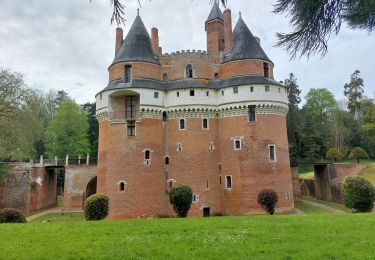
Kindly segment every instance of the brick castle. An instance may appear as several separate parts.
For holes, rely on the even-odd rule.
[[[186,183],[192,187],[194,194],[189,216],[205,216],[219,214],[249,214],[262,212],[256,200],[258,192],[265,188],[273,188],[278,194],[277,212],[287,212],[293,209],[293,193],[289,160],[286,124],[286,116],[288,109],[287,89],[273,79],[273,63],[261,48],[259,39],[253,36],[241,15],[232,31],[231,10],[225,10],[223,14],[215,3],[205,23],[207,35],[207,51],[188,50],[165,54],[159,45],[158,29],[152,28],[150,37],[138,13],[125,39],[121,28],[116,29],[115,57],[109,68],[109,85],[96,95],[99,136],[97,191],[106,194],[110,197],[109,219],[129,218],[143,216],[174,215],[168,196],[168,191],[177,184]]]

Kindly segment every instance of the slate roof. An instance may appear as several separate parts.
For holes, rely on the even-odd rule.
[[[260,59],[272,62],[268,57],[243,20],[241,15],[234,29],[233,34],[233,45],[230,53],[226,54],[224,58],[224,63],[231,61],[245,59]]]
[[[133,79],[131,83],[126,83],[122,80],[115,80],[109,83],[107,87],[100,92],[117,89],[138,88],[144,88],[160,90],[186,89],[191,88],[201,88],[218,89],[235,86],[242,85],[270,84],[282,86],[277,82],[269,78],[266,78],[262,76],[254,76],[249,75],[245,76],[232,77],[222,80],[216,80],[192,79],[187,79],[171,81],[161,81],[149,79],[140,79],[142,78]]]
[[[152,49],[151,40],[149,35],[140,16],[137,15],[127,35],[115,57],[113,62],[112,62],[111,66],[117,63],[122,62],[137,61],[148,62],[152,63],[159,64],[158,60],[155,57]]]
[[[219,7],[216,3],[217,2],[215,2],[208,17],[206,21],[207,22],[211,21],[215,19],[219,19],[223,21],[224,21],[224,16]]]

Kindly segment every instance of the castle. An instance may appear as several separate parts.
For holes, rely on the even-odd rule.
[[[191,185],[194,193],[189,216],[205,216],[223,214],[249,214],[262,212],[257,200],[257,193],[267,187],[278,192],[279,200],[276,211],[281,212],[291,211],[294,207],[288,148],[286,117],[288,109],[287,89],[273,79],[273,64],[261,47],[259,38],[253,36],[241,16],[232,31],[231,10],[221,11],[218,5],[214,4],[205,24],[207,35],[207,51],[188,50],[165,54],[159,46],[158,29],[152,28],[150,37],[138,13],[125,39],[121,28],[116,29],[115,57],[109,68],[109,85],[96,95],[97,113],[99,124],[99,142],[97,191],[106,194],[110,197],[109,219],[115,219],[145,216],[174,215],[167,192],[176,185],[184,183]]]

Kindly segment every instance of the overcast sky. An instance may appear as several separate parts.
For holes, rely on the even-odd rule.
[[[43,0],[0,0],[0,67],[11,69],[25,74],[27,84],[40,90],[63,89],[79,103],[94,101],[94,95],[108,84],[108,74],[107,69],[114,57],[115,24],[110,25],[111,9],[108,0],[70,0],[59,1]],[[354,70],[359,69],[365,82],[365,94],[374,97],[375,93],[375,34],[357,30],[348,30],[345,23],[338,36],[332,36],[329,42],[329,52],[323,59],[319,56],[289,62],[289,56],[284,50],[274,47],[276,41],[275,32],[290,32],[287,17],[272,13],[273,5],[277,0],[228,0],[228,7],[232,10],[233,28],[237,20],[239,11],[253,34],[261,38],[261,44],[266,53],[275,64],[275,79],[279,81],[287,78],[290,72],[294,73],[303,91],[304,97],[310,88],[328,88],[339,99],[343,99],[343,86],[349,79]],[[204,23],[210,11],[209,0],[142,0],[140,13],[146,27],[150,31],[152,27],[157,27],[163,53],[189,49],[206,50],[206,38]],[[138,4],[137,0],[127,0],[125,34],[127,33],[136,15]]]

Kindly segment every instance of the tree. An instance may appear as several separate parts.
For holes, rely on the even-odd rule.
[[[294,58],[299,54],[301,56],[305,55],[308,57],[312,54],[320,53],[323,57],[326,53],[328,48],[328,39],[332,33],[338,34],[340,30],[343,21],[347,22],[352,29],[361,29],[371,31],[375,29],[375,1],[369,0],[350,0],[346,1],[338,0],[312,1],[302,0],[278,0],[273,11],[279,14],[287,13],[291,18],[290,23],[294,30],[292,33],[277,33],[278,42],[277,46],[282,47]]]
[[[363,150],[363,149],[359,147],[356,147],[352,149],[348,157],[350,159],[356,159],[357,161],[358,164],[359,162],[359,160],[362,159],[369,159],[369,157],[365,150]]]
[[[365,134],[375,143],[375,103],[373,99],[365,99],[363,103],[363,110],[362,108],[363,114],[363,125],[362,127]]]
[[[350,129],[350,125],[352,118],[350,114],[346,111],[339,109],[334,112],[333,117],[328,124],[328,144],[332,147],[336,147],[340,153],[346,155],[349,149],[350,133],[351,135]]]
[[[278,201],[278,196],[276,192],[274,190],[270,189],[265,189],[261,191],[258,194],[257,202],[265,211],[271,215],[273,215],[275,211],[275,207]]]
[[[171,189],[169,193],[169,198],[170,202],[173,206],[173,208],[177,214],[178,216],[183,218],[186,217],[189,210],[191,206],[193,193],[191,187],[185,184],[181,184]]]
[[[96,103],[87,103],[83,105],[84,110],[87,112],[89,125],[88,135],[91,151],[91,155],[96,158],[98,154],[98,145],[99,127],[98,122],[96,118]]]
[[[344,95],[348,98],[349,102],[348,103],[348,108],[350,112],[353,116],[358,116],[358,112],[359,113],[362,96],[364,92],[363,86],[363,80],[360,76],[360,72],[361,71],[357,70],[351,75],[350,83],[344,85]]]
[[[331,159],[335,161],[339,160],[342,156],[342,155],[339,151],[339,150],[335,148],[331,148],[327,151],[326,156],[327,159]]]
[[[68,154],[73,155],[84,155],[90,152],[87,134],[89,127],[87,114],[80,106],[71,101],[67,101],[62,104],[60,109],[49,125],[45,133],[47,156],[52,159],[55,156],[64,157]]]
[[[371,212],[375,198],[375,189],[371,182],[361,176],[348,176],[344,181],[342,185],[343,191],[344,204],[349,208],[355,209],[357,213],[358,212]]]
[[[283,82],[284,86],[288,89],[289,111],[287,117],[287,126],[289,145],[289,152],[291,157],[298,158],[300,157],[300,145],[299,122],[298,124],[299,118],[300,110],[298,106],[302,100],[300,96],[301,92],[297,83],[297,80],[291,72],[288,79]]]

